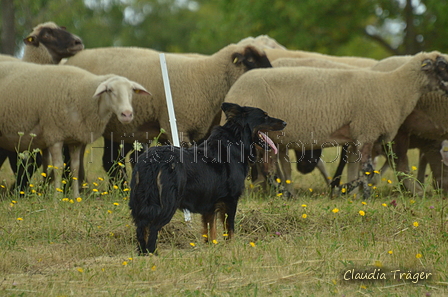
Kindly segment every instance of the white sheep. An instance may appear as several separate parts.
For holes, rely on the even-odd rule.
[[[406,178],[405,175],[399,175],[400,180],[406,189],[418,195],[423,195],[423,190],[421,185],[424,181],[424,174],[426,166],[429,162],[433,175],[434,185],[448,191],[448,182],[443,180],[442,171],[447,171],[441,163],[441,158],[439,152],[440,148],[440,144],[448,135],[448,120],[446,116],[447,108],[446,96],[437,92],[430,92],[423,95],[417,103],[414,110],[409,114],[401,126],[393,141],[393,149],[396,159],[391,159],[395,162],[397,171],[409,174],[410,171],[407,152],[409,148],[419,148],[421,157],[418,168],[418,182],[411,178]],[[370,69],[377,71],[391,71],[398,68],[412,59],[412,55],[406,56],[395,56],[389,57],[380,61]],[[357,164],[352,162],[348,162],[348,180],[353,179],[357,171]],[[388,167],[386,162],[381,171],[382,175],[386,167]]]
[[[286,50],[286,47],[285,47],[277,42],[276,40],[272,38],[267,35],[260,35],[256,37],[255,38],[251,36],[250,36],[239,41],[238,44],[255,44],[262,48],[263,49],[279,49]]]
[[[374,59],[368,58],[359,57],[343,56],[335,56],[318,53],[299,50],[284,50],[276,48],[272,49],[266,48],[265,51],[270,61],[272,62],[280,58],[311,58],[327,60],[359,67],[370,67],[376,64],[378,61]]]
[[[0,62],[6,62],[4,61],[8,62],[15,61],[17,62],[20,61],[20,60],[12,56],[3,54],[0,54]]]
[[[14,62],[2,62],[0,68],[0,90],[2,105],[0,112],[0,147],[12,151],[34,149],[47,149],[51,154],[55,171],[55,183],[56,189],[61,188],[61,178],[63,166],[62,151],[62,144],[68,144],[71,157],[71,169],[74,177],[78,176],[80,146],[92,142],[101,136],[113,113],[115,113],[119,122],[128,123],[133,120],[132,93],[148,93],[142,86],[123,77],[114,75],[98,76],[73,66],[50,65],[37,65],[32,63]],[[73,185],[73,197],[79,197],[79,187],[76,181]]]
[[[32,31],[23,41],[25,45],[22,61],[40,64],[58,64],[62,59],[73,55],[83,49],[84,45],[79,37],[67,31],[65,27],[61,27],[53,22],[48,22],[37,25]],[[4,162],[8,158],[12,170],[18,178],[17,183],[20,191],[25,190],[28,179],[34,173],[35,165],[24,164],[26,168],[21,165],[18,169],[17,163],[18,157],[16,151],[8,151],[0,148],[0,167]],[[11,56],[0,55],[0,62],[5,61],[21,61]],[[35,163],[40,167],[40,158],[35,158],[24,163]],[[38,154],[36,157],[40,157]]]
[[[166,59],[174,105],[178,129],[185,142],[199,141],[207,135],[211,127],[219,123],[221,113],[220,108],[225,96],[232,85],[242,74],[251,69],[261,67],[272,67],[263,51],[254,45],[242,45],[230,44],[211,56],[195,56],[167,53]],[[129,125],[123,126],[114,119],[109,123],[104,134],[105,140],[105,148],[103,158],[103,165],[112,177],[118,173],[110,170],[113,162],[119,156],[110,156],[118,153],[118,146],[121,140],[130,145],[136,140],[146,143],[159,134],[160,128],[164,128],[170,137],[171,133],[159,58],[159,52],[147,49],[128,47],[114,47],[112,48],[100,48],[84,50],[68,60],[66,64],[80,67],[96,74],[113,73],[124,76],[140,83],[152,92],[153,96],[149,98],[135,99],[133,105],[136,111],[134,121]]]
[[[362,142],[361,153],[362,172],[372,172],[371,157],[374,143],[378,141],[392,141],[401,124],[414,108],[422,94],[438,89],[448,91],[446,84],[443,80],[447,76],[445,68],[447,56],[437,52],[418,54],[405,64],[392,72],[380,72],[363,69],[325,69],[309,67],[284,67],[268,69],[257,69],[242,76],[232,87],[224,101],[244,105],[255,106],[276,114],[289,123],[282,136],[275,140],[283,149],[292,148],[295,144],[306,149],[321,148],[356,141]],[[361,179],[364,186],[364,195],[368,196],[368,174]],[[287,160],[279,160],[285,164]]]
[[[278,160],[289,159],[288,152],[287,150],[280,150],[279,154],[273,155],[271,152],[265,160],[266,164],[263,168],[260,167],[253,170],[252,177],[254,184],[260,184],[264,189],[266,186],[266,180],[265,176],[271,174],[275,171],[286,190],[287,191],[282,190],[283,194],[288,195],[292,194],[293,190],[292,185],[289,181],[291,180],[291,169],[288,163],[285,168],[281,168],[280,164],[278,164]],[[302,150],[302,148],[294,150],[296,157],[296,166],[298,171],[304,174],[311,172],[316,167],[318,168],[326,184],[329,184],[331,178],[324,163],[321,158],[322,150],[318,149],[313,151]],[[330,60],[317,58],[279,58],[271,63],[273,67],[299,67],[303,66],[323,68],[350,69],[357,69],[358,67]],[[275,166],[272,162],[276,162]]]

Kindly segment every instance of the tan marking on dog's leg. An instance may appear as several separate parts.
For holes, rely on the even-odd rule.
[[[212,212],[214,213],[210,213],[202,215],[203,229],[202,233],[204,238],[205,243],[206,242],[210,242],[214,240],[216,240],[216,212]]]

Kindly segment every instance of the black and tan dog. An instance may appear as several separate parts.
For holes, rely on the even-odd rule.
[[[235,215],[239,198],[244,189],[244,182],[249,170],[249,163],[256,158],[255,144],[267,149],[272,148],[276,151],[275,145],[264,132],[282,130],[286,125],[285,121],[268,116],[266,112],[258,108],[250,107],[242,107],[236,104],[228,103],[223,103],[222,107],[227,119],[226,124],[214,128],[209,138],[198,146],[183,148],[168,146],[152,147],[140,156],[132,174],[131,191],[129,206],[137,229],[137,237],[140,254],[154,253],[159,230],[170,221],[177,209],[186,209],[192,212],[201,214],[204,228],[203,233],[208,235],[208,240],[214,240],[216,236],[216,214],[219,213],[229,238],[233,236]]]

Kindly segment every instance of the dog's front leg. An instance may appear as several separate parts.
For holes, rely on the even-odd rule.
[[[213,240],[216,240],[216,213],[215,211],[211,211],[202,215],[203,231],[202,233],[204,238],[205,242],[213,242]]]

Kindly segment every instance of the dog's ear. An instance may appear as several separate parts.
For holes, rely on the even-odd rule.
[[[242,107],[237,104],[224,102],[225,103],[222,103],[221,109],[223,110],[225,114],[227,119],[233,118],[234,117],[242,113]]]

